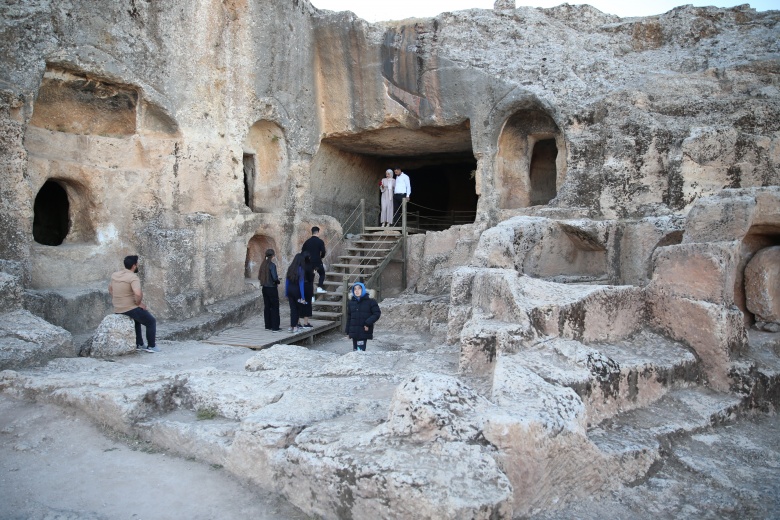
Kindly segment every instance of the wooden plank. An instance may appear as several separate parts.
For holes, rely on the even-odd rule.
[[[243,327],[238,327],[226,330],[205,340],[204,343],[229,345],[257,349],[267,348],[275,344],[287,344],[309,339],[312,343],[314,336],[328,331],[339,326],[338,322],[311,319],[310,323],[315,326],[296,333],[289,333],[284,330],[275,334],[267,330],[259,324]]]

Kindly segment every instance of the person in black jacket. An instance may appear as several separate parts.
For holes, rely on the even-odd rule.
[[[314,299],[314,268],[312,264],[310,256],[308,252],[301,253],[303,260],[303,282],[304,292],[303,299],[305,304],[298,303],[298,312],[299,320],[298,328],[313,328],[313,325],[309,323],[309,318],[312,317],[312,306]]]
[[[278,289],[277,287],[280,283],[276,266],[273,260],[276,252],[272,249],[268,249],[265,254],[265,258],[261,264],[258,277],[262,287],[262,292],[264,304],[264,319],[265,329],[275,332],[280,332],[280,305]]]
[[[353,285],[351,292],[351,296],[347,306],[347,312],[345,328],[345,332],[349,338],[353,339],[353,351],[365,351],[368,338],[373,340],[373,329],[374,323],[382,316],[377,301],[369,297],[365,286],[359,282]]]
[[[302,305],[307,305],[304,295],[304,262],[303,255],[299,253],[295,255],[287,271],[285,282],[285,295],[287,296],[290,308],[290,327],[286,332],[296,333],[300,332],[299,321],[299,310]]]
[[[323,260],[326,255],[326,250],[324,241],[318,237],[320,230],[316,225],[311,228],[312,236],[304,242],[300,253],[308,252],[310,256],[312,265],[319,277],[318,282],[317,293],[323,293],[327,292],[324,288],[325,277],[326,275],[323,263]]]

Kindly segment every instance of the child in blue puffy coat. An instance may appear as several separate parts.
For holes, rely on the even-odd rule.
[[[369,296],[364,284],[359,282],[354,284],[350,292],[350,298],[347,305],[347,313],[344,333],[353,340],[353,351],[365,351],[368,338],[373,340],[373,324],[382,316],[377,302]]]

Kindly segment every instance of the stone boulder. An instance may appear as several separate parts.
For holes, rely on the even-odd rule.
[[[755,316],[756,322],[758,327],[774,332],[780,331],[780,245],[761,249],[747,264],[744,275],[745,279],[746,301],[747,307]]]
[[[516,4],[515,0],[495,0],[494,5],[494,10],[499,11],[508,11],[516,9]]]
[[[135,346],[135,338],[134,321],[129,317],[119,314],[111,314],[104,318],[94,333],[89,341],[80,351],[80,355],[84,356],[99,357],[108,357],[127,354],[136,351]]]
[[[430,441],[437,439],[472,442],[480,436],[480,426],[472,419],[473,411],[478,408],[480,400],[476,393],[457,379],[447,375],[421,373],[403,382],[396,390],[391,404],[387,426],[388,433],[399,436],[411,436],[418,440]]]
[[[33,366],[42,365],[54,358],[61,357],[74,357],[75,353],[71,334],[66,330],[51,324],[25,310],[18,310],[0,315],[0,370],[9,369],[18,369]]]
[[[3,296],[0,300],[0,313],[13,311],[22,308],[22,290],[19,278],[7,273],[0,272],[0,292]]]

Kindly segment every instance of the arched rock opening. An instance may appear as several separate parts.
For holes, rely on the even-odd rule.
[[[265,235],[255,235],[248,241],[245,263],[245,277],[256,280],[258,278],[259,268],[264,258],[267,249],[274,249],[278,257],[279,251],[273,238]]]
[[[424,127],[417,130],[390,128],[324,139],[315,158],[312,169],[313,212],[331,215],[343,223],[362,198],[366,200],[367,211],[366,224],[378,225],[380,202],[379,184],[387,168],[401,167],[410,177],[412,190],[410,210],[419,213],[419,222],[428,224],[430,229],[443,229],[454,223],[473,222],[478,199],[473,172],[477,169],[477,162],[473,155],[469,122],[447,127]],[[457,215],[460,221],[454,222],[452,216]]]
[[[87,187],[75,181],[58,178],[46,180],[36,196],[33,208],[34,212],[33,225],[33,239],[39,244],[56,246],[62,244],[67,237],[68,243],[85,243],[93,241],[95,237],[95,232],[92,214],[93,209]]]
[[[244,200],[246,205],[255,212],[270,212],[283,207],[287,189],[287,181],[288,161],[287,148],[284,132],[276,123],[265,120],[261,120],[253,124],[249,131],[243,146],[244,150],[243,160],[244,180]]]
[[[563,137],[557,125],[549,115],[539,109],[529,109],[516,112],[506,122],[499,138],[497,161],[497,188],[499,195],[499,208],[504,209],[513,209],[536,205],[548,204],[556,196],[565,176],[565,158]]]
[[[35,198],[34,205],[33,237],[36,242],[43,245],[57,246],[63,243],[70,229],[70,206],[66,191],[57,181],[47,180],[41,188]]]

